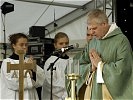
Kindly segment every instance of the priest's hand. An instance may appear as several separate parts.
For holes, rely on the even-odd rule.
[[[101,57],[99,55],[96,51],[97,50],[94,49],[90,50],[89,55],[92,65],[96,67],[97,68],[99,62],[102,61]],[[92,66],[92,68],[93,68],[93,67]]]
[[[97,70],[97,67],[93,65],[92,66],[92,70],[91,68],[92,72],[93,72]]]

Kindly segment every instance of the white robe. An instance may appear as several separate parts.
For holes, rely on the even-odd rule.
[[[8,58],[6,59],[4,59],[1,66],[1,89],[0,87],[1,91],[0,89],[1,93],[1,98],[0,100],[18,100],[19,98],[19,78],[12,78],[12,77],[14,73],[15,72],[17,76],[19,76],[18,71],[19,70],[11,70],[10,73],[7,73],[7,62],[11,62],[11,64],[18,64],[19,62],[19,60],[15,60]],[[44,76],[44,72],[42,68],[38,66],[37,65],[36,78],[36,82],[31,79],[29,73],[27,74],[27,78],[24,78],[24,100],[38,100],[38,95],[36,89],[36,87],[38,87],[42,86],[45,78]]]
[[[67,63],[67,59],[62,59],[60,57],[54,65],[55,68],[56,66],[56,70],[53,71],[53,80],[52,84],[53,82],[52,90],[52,94],[53,100],[65,100],[65,97],[67,97],[67,93],[65,87],[65,71],[64,73]],[[46,78],[43,85],[42,94],[42,100],[50,100],[51,88],[51,73],[50,69],[48,72],[47,69],[49,67],[50,63],[54,62],[57,58],[56,56],[51,56],[45,63],[44,68],[45,76]]]

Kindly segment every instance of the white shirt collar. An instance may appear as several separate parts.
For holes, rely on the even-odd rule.
[[[105,39],[103,38],[107,37],[107,35],[117,28],[119,27],[115,24],[117,23],[112,23],[107,33],[102,39]]]

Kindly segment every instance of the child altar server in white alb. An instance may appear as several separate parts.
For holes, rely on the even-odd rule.
[[[10,73],[7,73],[7,62],[10,62],[12,64],[19,64],[19,59],[18,50],[23,50],[25,53],[26,54],[28,46],[28,38],[25,34],[21,33],[18,33],[10,35],[9,40],[11,44],[11,46],[13,50],[13,54],[7,58],[3,60],[1,67],[1,93],[1,100],[18,100],[19,98],[19,71],[17,70],[11,70]],[[36,64],[37,69],[36,72],[33,72],[32,70],[32,76],[34,77],[30,77],[30,76],[29,72],[24,79],[24,100],[39,100],[38,95],[36,89],[36,88],[42,86],[43,83],[45,78],[43,69],[37,65]],[[28,58],[24,57],[24,62],[27,63],[33,63],[33,57]]]

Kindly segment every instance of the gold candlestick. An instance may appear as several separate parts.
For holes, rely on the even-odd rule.
[[[76,94],[76,88],[75,90],[76,84],[76,82],[79,77],[80,77],[79,68],[79,60],[78,59],[74,59],[70,58],[68,61],[67,70],[67,79],[70,80],[71,86],[70,95],[71,96],[64,99],[67,100],[78,100],[78,98]]]
[[[73,73],[72,74],[68,74],[67,77],[71,82],[71,97],[68,97],[64,99],[66,100],[78,100],[78,97],[76,97],[75,89],[76,81],[80,76],[80,75]]]

